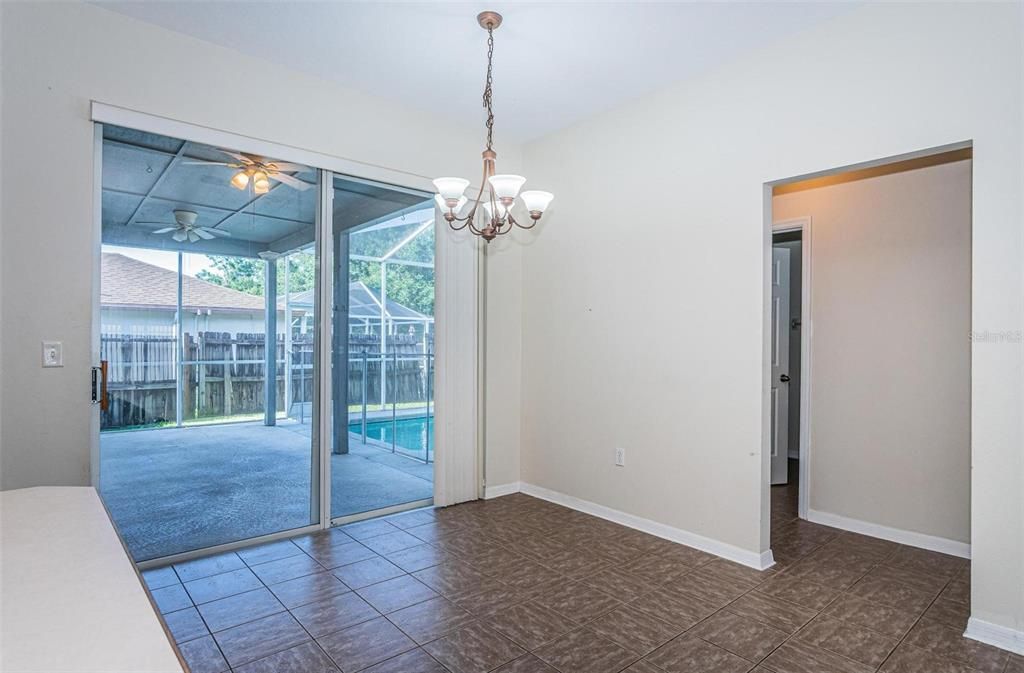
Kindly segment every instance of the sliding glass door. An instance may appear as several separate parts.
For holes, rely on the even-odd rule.
[[[320,171],[259,156],[106,125],[102,143],[102,268],[100,282],[101,359],[107,363],[109,402],[101,413],[99,489],[135,561],[171,556],[320,524],[319,461],[313,438],[313,329],[317,307],[315,285],[317,182]]]
[[[350,520],[381,512],[430,503],[433,495],[433,455],[434,204],[431,195],[342,176],[333,177],[332,211],[335,242],[334,271],[336,300],[348,310],[335,312],[334,331],[333,409],[335,418],[330,465],[332,519]]]
[[[100,359],[106,364],[108,399],[100,413],[99,490],[134,559],[140,562],[194,555],[430,503],[433,495],[434,289],[434,205],[431,194],[340,175],[243,151],[106,125],[102,126],[102,252],[99,324]]]

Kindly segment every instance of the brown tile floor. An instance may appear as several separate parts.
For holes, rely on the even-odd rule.
[[[880,670],[892,673],[1020,673],[1024,660],[960,637],[967,614],[968,562],[798,521],[780,492],[772,519],[781,568],[760,572],[596,518],[520,494],[438,510],[422,510],[143,573],[193,673],[338,673],[426,673],[498,671],[502,673],[768,673],[856,673]]]

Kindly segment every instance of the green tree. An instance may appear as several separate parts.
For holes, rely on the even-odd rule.
[[[424,267],[389,264],[387,274],[388,298],[431,317],[434,313],[434,269]],[[412,226],[377,230],[371,229],[351,234],[350,245],[352,253],[373,257],[384,255],[409,234]],[[395,260],[426,262],[434,260],[434,230],[430,227],[404,246],[395,256]],[[379,294],[381,282],[380,263],[357,260],[350,260],[350,282],[360,281]]]
[[[212,255],[208,257],[215,271],[204,269],[197,273],[196,277],[204,281],[227,287],[253,295],[263,296],[264,290],[264,264],[262,260],[242,257],[222,256]]]
[[[314,289],[315,285],[316,264],[314,253],[302,253],[289,255],[287,259],[288,269],[288,292],[293,293]],[[278,296],[283,295],[285,291],[285,260],[278,262]]]
[[[434,269],[390,263],[387,272],[388,298],[426,315],[434,315]],[[206,281],[258,296],[264,295],[264,263],[262,259],[209,255],[213,270],[201,270],[196,277]],[[351,254],[373,257],[383,256],[410,233],[410,228],[395,227],[381,230],[371,229],[350,235]],[[315,288],[316,261],[313,253],[298,253],[278,262],[278,295],[284,295],[284,263],[289,265],[289,293],[299,292]],[[429,228],[404,246],[392,259],[425,262],[434,260],[434,230]],[[349,280],[355,282],[360,281],[379,295],[381,287],[381,263],[352,259],[350,263]]]
[[[264,261],[260,259],[211,255],[207,257],[215,270],[204,269],[195,275],[199,279],[250,294],[264,296]],[[283,295],[285,291],[284,281],[285,263],[289,264],[289,291],[293,293],[314,288],[316,266],[313,254],[290,254],[287,259],[278,261],[278,295]]]

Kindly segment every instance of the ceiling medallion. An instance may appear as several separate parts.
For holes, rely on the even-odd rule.
[[[483,162],[483,175],[479,190],[469,211],[461,216],[469,200],[463,195],[469,184],[468,180],[456,177],[444,177],[433,180],[438,192],[435,199],[449,225],[456,231],[468,228],[470,232],[483,238],[488,243],[496,237],[510,232],[514,225],[527,230],[535,225],[553,198],[550,192],[531,190],[519,193],[526,179],[519,175],[495,174],[496,154],[492,146],[494,116],[492,108],[492,89],[493,31],[501,25],[502,17],[497,12],[486,11],[477,15],[478,24],[488,32],[487,72],[483,97],[483,106],[487,111],[485,125],[487,129],[486,148],[482,154]],[[518,195],[530,216],[529,224],[523,224],[514,218],[511,211]]]

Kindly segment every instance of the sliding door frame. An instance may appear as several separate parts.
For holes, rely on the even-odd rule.
[[[101,267],[102,225],[102,174],[103,124],[114,125],[209,145],[234,148],[308,166],[318,173],[318,202],[315,239],[318,258],[316,277],[317,308],[315,329],[318,343],[314,351],[314,406],[318,415],[311,442],[311,477],[310,504],[319,506],[318,521],[306,526],[144,561],[137,564],[142,569],[180,562],[207,555],[244,548],[329,528],[340,524],[431,505],[434,498],[415,501],[363,513],[331,517],[331,459],[335,420],[333,416],[333,378],[330,374],[333,355],[334,289],[333,193],[335,176],[417,193],[432,193],[433,187],[429,177],[352,160],[137,111],[92,100],[90,117],[94,124],[94,165],[93,334],[92,349],[94,365],[98,366],[100,319],[99,287]],[[98,491],[101,479],[99,412],[92,414],[90,437],[91,481]],[[482,466],[483,446],[480,442],[476,450]],[[347,360],[347,347],[342,357]]]

